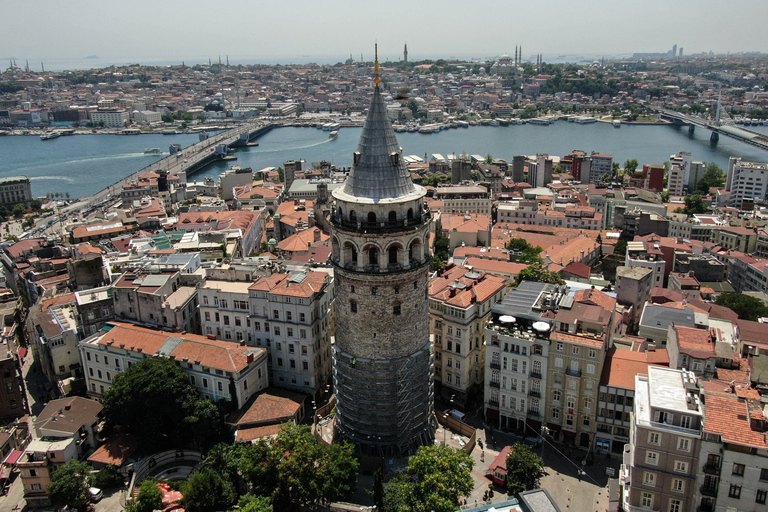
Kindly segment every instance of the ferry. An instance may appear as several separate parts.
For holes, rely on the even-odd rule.
[[[61,133],[56,131],[51,131],[53,132],[48,132],[43,134],[40,136],[41,140],[49,140],[57,138],[61,136]]]
[[[333,131],[337,130],[342,126],[338,123],[330,122],[323,125],[322,126],[322,130],[327,131]]]
[[[161,152],[163,151],[159,148],[148,148],[144,150],[144,154],[147,155],[155,155],[163,153]]]
[[[338,137],[339,133],[338,131],[334,130],[329,133],[329,139],[335,139]]]
[[[457,123],[459,127],[464,128],[469,128],[470,124],[468,122],[464,121],[458,121]]]
[[[621,121],[619,120],[613,120],[612,123],[613,127],[616,128],[621,128]]]

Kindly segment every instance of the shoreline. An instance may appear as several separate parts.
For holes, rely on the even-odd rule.
[[[217,125],[209,127],[200,127],[196,129],[177,129],[172,133],[164,133],[160,131],[142,131],[138,133],[121,133],[119,129],[112,128],[92,129],[82,129],[74,128],[75,132],[61,136],[86,135],[108,135],[127,136],[150,135],[192,135],[214,131],[224,131],[242,126],[239,124],[234,124],[229,126],[223,127]],[[45,129],[39,128],[26,129],[0,130],[0,137],[38,137],[46,133],[60,129],[73,129],[65,127],[53,127]],[[622,121],[621,125],[646,126],[674,125],[674,123],[662,120],[645,122],[641,121]],[[295,122],[279,123],[276,128],[289,127],[299,128],[306,127],[315,127],[306,125],[307,121],[293,121]],[[349,128],[358,128],[362,126],[354,125],[343,125],[338,129]],[[598,122],[611,124],[610,120],[597,119]],[[497,128],[507,128],[510,126],[490,126]],[[489,125],[481,125],[487,127]]]

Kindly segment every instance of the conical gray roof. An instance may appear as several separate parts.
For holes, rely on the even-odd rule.
[[[401,155],[401,151],[389,118],[386,107],[377,84],[362,131],[353,166],[343,188],[345,194],[359,198],[371,199],[375,202],[381,199],[406,197],[419,193],[411,179]]]

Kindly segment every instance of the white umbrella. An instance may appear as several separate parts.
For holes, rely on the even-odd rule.
[[[512,316],[508,315],[504,315],[499,317],[499,321],[502,323],[512,323],[516,322],[516,318]]]
[[[533,322],[532,328],[540,332],[548,332],[550,329],[550,325],[547,323],[542,321],[538,321],[534,323]]]

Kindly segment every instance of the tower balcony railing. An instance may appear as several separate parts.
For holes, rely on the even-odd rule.
[[[500,362],[496,361],[492,361],[490,364],[490,368],[494,369],[498,369],[497,370],[501,368]]]
[[[542,374],[540,371],[536,370],[531,370],[530,375],[531,378],[542,379]]]
[[[541,398],[541,392],[538,390],[536,390],[530,389],[528,393],[530,397]]]
[[[490,384],[491,387],[499,389],[500,387],[500,383],[498,382],[491,381]]]
[[[346,230],[360,232],[374,232],[383,233],[399,231],[405,229],[417,227],[431,220],[431,212],[427,209],[420,214],[409,218],[392,221],[387,220],[374,222],[370,222],[361,220],[352,220],[341,217],[335,214],[331,216],[331,220],[335,226]]]

